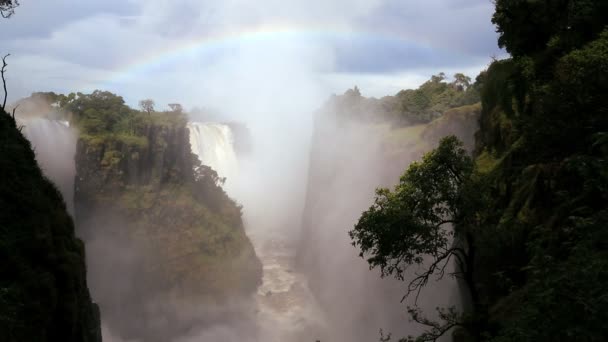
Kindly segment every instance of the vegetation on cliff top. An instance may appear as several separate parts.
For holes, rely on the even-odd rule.
[[[123,286],[118,294],[98,284],[91,285],[106,320],[113,330],[124,337],[154,341],[170,340],[186,332],[189,327],[188,319],[178,319],[172,304],[175,300],[204,304],[250,294],[256,289],[261,277],[261,265],[244,230],[240,207],[221,188],[223,181],[213,169],[200,163],[198,157],[191,152],[186,116],[182,111],[155,112],[151,106],[142,107],[142,112],[129,108],[120,97],[106,92],[96,91],[91,94],[78,94],[61,105],[81,132],[76,155],[75,211],[77,225],[86,242],[100,240],[107,241],[95,249],[97,254],[89,256],[99,279],[107,279],[112,277],[117,267],[132,280],[129,286]],[[160,319],[172,322],[170,327],[159,327],[153,323]],[[120,258],[121,253],[132,255],[133,260],[126,262]],[[130,317],[140,317],[139,325],[131,324]],[[150,312],[149,305],[159,306],[157,310]],[[202,316],[190,320],[204,320]]]
[[[470,77],[460,73],[454,74],[452,82],[447,83],[445,73],[434,75],[417,89],[403,90],[393,96],[387,96],[380,99],[363,97],[356,86],[352,89],[347,90],[343,95],[338,96],[334,95],[325,106],[324,111],[333,111],[336,115],[356,119],[360,119],[372,122],[389,122],[397,126],[403,126],[427,123],[439,117],[449,109],[474,104],[480,101],[479,95],[480,83],[479,79],[472,83]]]

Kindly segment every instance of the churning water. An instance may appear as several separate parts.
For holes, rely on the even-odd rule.
[[[310,342],[323,337],[323,315],[307,284],[306,278],[295,270],[295,259],[296,247],[288,235],[288,230],[272,220],[272,208],[263,208],[269,215],[263,220],[249,219],[253,216],[267,216],[262,213],[251,213],[252,207],[244,206],[244,219],[247,232],[263,265],[263,279],[255,298],[257,306],[257,323],[259,330],[259,340],[266,342]],[[197,155],[203,164],[214,168],[221,177],[227,177],[227,191],[231,196],[239,190],[232,191],[235,182],[230,183],[231,179],[235,180],[248,175],[239,173],[237,158],[234,148],[233,135],[229,126],[217,123],[189,123],[191,148],[193,153]],[[264,193],[260,192],[259,197],[263,199]]]
[[[219,123],[204,123],[192,122],[187,125],[190,132],[190,144],[193,153],[198,156],[202,164],[209,166],[217,172],[220,177],[225,177],[227,186],[231,184],[238,173],[238,164],[234,147],[234,139],[231,128],[227,125]]]

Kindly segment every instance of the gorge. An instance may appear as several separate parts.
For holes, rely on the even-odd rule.
[[[430,342],[601,342],[608,339],[608,102],[608,1],[492,1],[467,3],[371,1],[261,2],[251,5],[240,0],[220,3],[134,1],[117,13],[114,3],[73,8],[78,21],[46,14],[60,14],[49,5],[34,5],[58,30],[30,30],[20,39],[0,39],[23,54],[38,52],[10,65],[24,73],[15,84],[20,98],[8,97],[5,56],[0,70],[4,93],[0,126],[0,340],[10,342],[202,342],[365,342],[369,341]],[[481,32],[472,19],[489,16],[498,36],[499,55],[488,62]],[[21,1],[0,0],[2,18],[14,15]],[[39,87],[53,91],[28,94]],[[78,42],[74,49],[62,39]]]
[[[454,132],[471,141],[479,108],[449,112],[431,124],[392,127],[389,122],[372,122],[339,114],[340,108],[329,105],[316,115],[304,208],[295,208],[285,221],[257,197],[272,180],[263,174],[254,145],[246,156],[235,151],[235,138],[230,125],[214,122],[186,122],[180,115],[159,113],[153,118],[126,113],[128,136],[112,127],[111,135],[95,126],[89,127],[84,116],[74,123],[36,117],[23,119],[24,133],[31,141],[42,169],[49,178],[60,185],[69,206],[74,205],[78,235],[87,243],[90,287],[101,308],[104,336],[111,341],[206,338],[229,341],[247,339],[271,341],[308,341],[312,340],[365,341],[377,338],[379,329],[403,335],[417,330],[416,325],[403,325],[401,282],[380,278],[368,270],[348,241],[346,232],[366,205],[376,186],[394,184],[402,169],[438,141],[438,137]],[[443,294],[421,304],[427,307],[459,301],[455,284],[441,283],[428,291]],[[76,100],[95,108],[101,108],[115,99],[111,94],[95,93]],[[242,211],[243,227],[237,215],[227,195],[244,204]],[[236,228],[238,233],[223,236],[226,223]],[[201,243],[206,246],[201,251],[193,247]],[[259,177],[263,181],[251,182],[252,177]],[[218,251],[218,243],[224,244],[222,252]],[[198,262],[196,252],[205,256]]]

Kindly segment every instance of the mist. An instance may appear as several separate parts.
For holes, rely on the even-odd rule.
[[[363,211],[372,204],[375,187],[392,186],[409,163],[420,157],[420,150],[400,155],[397,162],[383,154],[388,127],[363,123],[341,122],[319,110],[332,93],[340,93],[359,82],[368,85],[373,94],[391,95],[397,90],[419,86],[431,73],[461,69],[479,71],[484,65],[476,59],[445,65],[421,65],[408,69],[375,74],[370,70],[344,70],[345,54],[354,59],[367,48],[355,49],[358,33],[374,25],[365,15],[390,9],[391,1],[265,1],[253,3],[241,0],[200,4],[195,1],[132,2],[139,6],[139,14],[121,13],[116,22],[107,14],[67,23],[52,37],[40,40],[52,50],[64,48],[38,64],[50,63],[66,73],[65,82],[44,85],[56,91],[107,89],[122,95],[133,108],[139,99],[152,98],[161,104],[178,101],[188,108],[214,108],[214,124],[236,122],[247,127],[251,137],[249,153],[234,156],[231,146],[224,145],[227,154],[221,154],[212,164],[227,180],[223,189],[242,206],[245,228],[263,265],[263,278],[254,298],[239,298],[215,305],[182,298],[158,298],[151,294],[141,304],[128,301],[135,292],[145,297],[146,289],[137,288],[132,278],[144,277],[137,270],[141,256],[155,258],[155,251],[123,244],[114,236],[79,231],[87,244],[90,283],[93,297],[120,308],[122,302],[144,306],[143,314],[156,325],[145,327],[157,339],[159,331],[188,331],[176,337],[168,333],[163,337],[180,342],[209,341],[371,341],[379,339],[379,328],[396,336],[416,335],[422,327],[407,322],[406,303],[400,303],[405,283],[392,279],[382,279],[359,257],[347,234]],[[73,201],[75,134],[52,122],[39,126],[33,122],[26,126],[26,135],[32,141],[45,174],[57,184],[69,204]],[[233,32],[262,30],[272,26],[292,28],[283,33],[244,39],[235,39],[212,46],[202,46],[139,67],[138,59],[155,54],[201,36],[221,36]],[[75,61],[65,53],[75,52],[65,37],[83,43],[77,51],[87,51],[93,27],[106,26],[110,36],[120,37],[115,46],[102,36],[96,44],[113,47],[107,59],[91,54],[86,64]],[[456,283],[445,281],[426,288],[418,304],[432,315],[433,307],[458,303]],[[123,330],[138,324],[141,317],[119,322],[112,311],[102,309],[103,335],[106,342],[134,341],[115,331],[117,324]],[[43,86],[41,79],[24,77],[17,85],[18,91]],[[27,54],[16,63],[16,73],[28,74],[24,67],[34,58]],[[122,226],[112,218],[103,217],[103,226]],[[395,59],[418,55],[411,51]],[[165,25],[167,30],[157,34],[157,27]],[[45,143],[59,138],[58,146]],[[365,65],[373,62],[373,57],[367,56]],[[108,281],[113,272],[122,275]],[[331,30],[341,34],[319,34]],[[52,133],[45,131],[52,124]]]

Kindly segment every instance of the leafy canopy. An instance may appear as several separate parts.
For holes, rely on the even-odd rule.
[[[360,256],[366,258],[371,268],[380,267],[382,276],[392,275],[399,279],[404,280],[403,272],[411,265],[424,265],[426,255],[433,259],[428,267],[429,275],[438,272],[443,273],[444,266],[456,250],[452,246],[452,237],[459,232],[459,225],[453,231],[448,224],[462,222],[463,214],[459,209],[466,200],[462,195],[461,188],[473,171],[473,162],[455,136],[449,136],[442,139],[437,149],[425,155],[422,161],[413,163],[403,175],[393,191],[383,188],[377,190],[374,204],[364,212],[353,230],[349,233],[354,245],[361,248]],[[419,286],[413,286],[410,290],[419,290]]]

